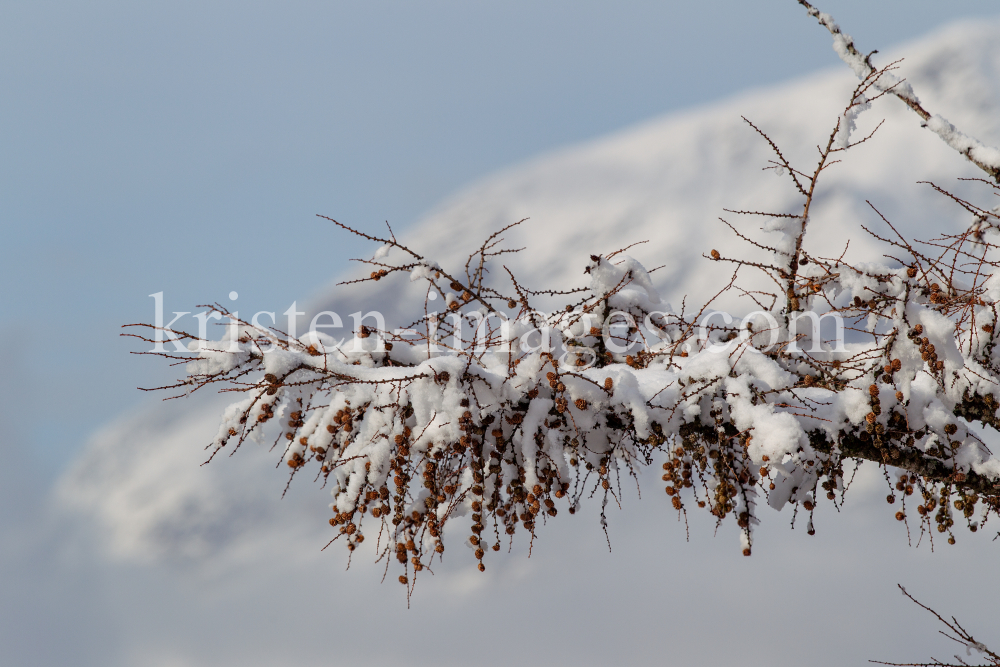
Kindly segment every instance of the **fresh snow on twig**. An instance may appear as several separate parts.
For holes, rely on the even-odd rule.
[[[905,102],[925,120],[924,126],[936,134],[945,142],[1000,182],[1000,149],[985,146],[980,141],[957,130],[955,126],[939,115],[932,115],[924,109],[910,84],[891,73],[885,72],[875,84],[878,90],[890,92]],[[870,56],[866,57],[857,50],[851,37],[842,31],[831,15],[821,11],[804,0],[798,0],[811,15],[830,32],[833,38],[833,48],[840,58],[852,69],[859,79],[866,79],[874,69],[870,61]]]

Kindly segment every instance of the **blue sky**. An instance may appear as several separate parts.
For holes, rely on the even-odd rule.
[[[170,371],[146,359],[129,356],[118,326],[152,318],[151,293],[164,290],[168,309],[189,310],[238,290],[244,310],[266,309],[303,299],[341,271],[358,246],[313,216],[319,212],[362,227],[390,222],[403,229],[441,198],[479,177],[547,150],[581,141],[654,116],[837,64],[826,34],[791,0],[756,2],[458,2],[105,2],[75,3],[40,0],[0,6],[0,215],[5,241],[0,248],[0,353],[4,370],[0,395],[8,406],[0,424],[5,452],[48,481],[64,467],[94,428],[149,397],[134,388],[170,380]],[[865,48],[883,48],[956,18],[992,14],[996,4],[987,0],[955,2],[834,0],[823,4]]]

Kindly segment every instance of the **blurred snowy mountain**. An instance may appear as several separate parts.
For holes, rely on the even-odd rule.
[[[729,257],[746,253],[746,246],[719,219],[720,215],[753,237],[762,220],[724,213],[723,208],[796,212],[801,203],[789,180],[761,170],[773,156],[766,144],[740,117],[745,117],[772,137],[796,166],[810,174],[815,164],[816,145],[826,140],[858,81],[844,68],[659,119],[519,165],[478,183],[445,201],[405,236],[417,250],[444,263],[458,265],[489,233],[525,217],[531,220],[505,235],[509,246],[527,249],[506,261],[527,286],[581,285],[581,271],[590,253],[606,253],[641,240],[649,243],[629,251],[649,268],[665,265],[656,275],[661,294],[678,307],[682,295],[700,305],[721,287],[720,267],[701,259],[713,246]],[[934,135],[919,128],[920,119],[895,99],[884,99],[859,118],[855,140],[886,119],[872,142],[845,153],[844,162],[826,172],[824,193],[811,217],[810,242],[819,254],[839,253],[850,238],[853,258],[882,253],[859,228],[878,219],[864,201],[869,200],[901,229],[918,236],[936,232],[943,219],[962,224],[946,201],[915,182],[928,179],[955,188],[955,177],[982,175]],[[926,106],[991,146],[1000,144],[1000,44],[995,23],[956,25],[928,39],[899,48],[891,55],[874,57],[878,65],[906,56],[898,73],[912,83]],[[342,311],[347,297],[380,304],[396,286],[357,293],[331,288],[317,298],[317,306]]]
[[[723,209],[795,211],[800,199],[787,181],[761,169],[770,157],[766,143],[740,118],[745,116],[770,135],[803,170],[812,170],[816,144],[826,141],[856,82],[846,67],[660,119],[511,168],[455,194],[405,234],[405,243],[445,265],[458,265],[490,232],[527,216],[531,221],[506,234],[508,245],[527,249],[507,262],[522,283],[538,288],[577,286],[587,257],[648,239],[630,252],[648,267],[665,266],[655,274],[661,294],[677,308],[686,294],[688,306],[705,302],[730,278],[725,269],[700,257],[712,248],[734,257],[747,248],[717,217],[723,216],[745,233],[758,236],[759,219],[729,215]],[[121,562],[190,573],[220,596],[240,595],[236,575],[277,580],[287,576],[294,584],[269,584],[290,617],[309,589],[298,576],[325,578],[343,565],[343,550],[319,554],[327,539],[328,492],[300,478],[282,501],[287,473],[274,469],[281,455],[246,447],[230,458],[199,467],[226,398],[204,397],[153,405],[100,431],[59,485],[53,503],[63,526],[73,525],[73,543]],[[915,580],[957,555],[905,551],[906,535],[868,493],[847,501],[855,533],[828,514],[819,524],[820,535],[807,545],[803,531],[788,531],[786,514],[764,514],[776,527],[760,532],[752,565],[734,558],[738,545],[731,530],[713,542],[711,525],[698,519],[692,523],[692,544],[682,545],[684,531],[650,482],[643,501],[630,497],[625,512],[611,514],[614,561],[608,561],[594,505],[543,530],[530,565],[520,557],[494,557],[495,568],[484,578],[470,577],[472,559],[452,552],[440,575],[417,589],[425,604],[457,627],[472,627],[462,617],[488,594],[503,608],[516,608],[518,596],[537,601],[533,590],[547,587],[544,599],[578,600],[598,610],[608,603],[624,616],[615,622],[656,631],[646,615],[659,604],[643,582],[663,575],[663,561],[691,568],[703,561],[734,571],[734,579],[699,599],[694,583],[682,584],[684,603],[709,625],[714,605],[747,611],[742,601],[758,596],[782,624],[803,623],[800,637],[809,638],[808,622],[794,619],[793,608],[772,597],[771,584],[786,576],[808,578],[815,590],[827,590],[852,576],[869,581],[854,568],[876,553],[896,559],[893,576]],[[860,228],[882,225],[864,201],[869,200],[902,231],[918,238],[968,223],[956,206],[916,181],[929,180],[965,193],[975,187],[955,180],[980,174],[934,135],[919,128],[919,119],[895,99],[886,99],[860,117],[858,135],[887,119],[872,141],[846,154],[844,162],[830,168],[810,224],[810,243],[817,255],[838,255],[850,239],[849,258],[873,259],[883,252]],[[958,24],[875,60],[879,63],[906,56],[899,69],[928,107],[987,144],[1000,145],[1000,23]],[[312,299],[312,312],[381,309],[403,326],[416,288],[400,281],[352,289],[329,287]],[[335,623],[340,635],[358,630],[364,636],[378,636],[361,620],[380,604],[403,605],[397,590],[374,592],[380,571],[364,562],[341,583],[358,598],[353,613],[339,605]],[[322,655],[322,635],[330,613],[315,601],[305,604],[304,639],[291,618],[276,621],[276,631]],[[743,665],[788,660],[796,653],[786,645],[752,659],[734,649],[709,649],[709,663],[739,659]],[[597,585],[598,597],[590,599],[579,583],[613,566],[617,585]],[[566,661],[584,665],[607,656],[567,645]],[[257,638],[229,654],[233,662],[254,663]],[[765,629],[763,622],[749,624],[747,642]],[[737,584],[737,572],[751,580],[755,568],[770,575]],[[405,655],[393,643],[381,651],[387,656]],[[601,632],[589,619],[580,622],[587,634]],[[854,624],[865,625],[868,611],[858,609]],[[757,279],[748,273],[739,284],[753,289]],[[987,547],[966,544],[982,558]],[[553,567],[566,567],[566,575],[551,576]],[[835,603],[847,605],[850,599],[837,593]],[[651,660],[655,652],[631,658]]]

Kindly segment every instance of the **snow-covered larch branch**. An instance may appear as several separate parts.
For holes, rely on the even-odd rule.
[[[436,248],[419,249],[326,219],[376,245],[369,275],[344,284],[398,280],[422,288],[404,312],[421,314],[398,328],[361,326],[344,342],[314,331],[295,338],[242,319],[219,305],[213,309],[229,322],[221,342],[181,333],[192,354],[185,378],[167,389],[190,395],[211,384],[242,395],[224,414],[209,456],[254,439],[274,442],[293,478],[310,469],[333,493],[330,526],[349,551],[373,537],[380,558],[397,561],[408,586],[443,552],[456,517],[481,571],[489,549],[497,552],[520,532],[531,538],[562,511],[574,514],[595,494],[606,504],[621,499],[621,483],[651,465],[661,466],[665,492],[681,520],[695,507],[738,527],[742,552],[750,556],[763,507],[803,509],[809,534],[818,503],[843,504],[851,471],[861,464],[883,467],[896,519],[919,526],[920,538],[955,540],[956,525],[975,533],[1000,512],[1000,460],[984,443],[983,433],[1000,429],[1000,349],[997,345],[1000,269],[988,232],[998,228],[997,213],[948,195],[982,224],[922,242],[910,240],[872,207],[872,236],[886,246],[887,262],[853,263],[812,246],[807,223],[826,171],[855,146],[874,138],[850,139],[856,115],[889,92],[919,108],[918,99],[885,68],[875,71],[829,18],[805,3],[827,28],[862,80],[834,122],[817,162],[808,168],[791,163],[763,127],[749,123],[776,154],[770,166],[788,178],[801,202],[800,211],[735,211],[764,221],[765,243],[733,229],[747,245],[745,254],[732,258],[712,249],[704,258],[728,268],[718,293],[744,294],[746,309],[736,313],[671,308],[641,261],[616,250],[580,258],[588,283],[571,290],[529,289],[502,265],[503,233],[521,220],[488,237],[464,264],[432,258]],[[736,281],[748,269],[765,273],[774,292],[742,292]],[[823,335],[823,320],[837,324],[834,336]],[[153,344],[154,334],[130,334]]]

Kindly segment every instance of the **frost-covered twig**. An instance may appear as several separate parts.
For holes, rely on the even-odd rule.
[[[986,645],[978,641],[952,616],[950,622],[933,609],[915,599],[902,585],[898,585],[902,593],[913,602],[936,617],[951,632],[939,631],[940,634],[961,645],[965,650],[966,658],[975,654],[982,656],[986,661],[973,665],[960,656],[955,655],[956,662],[948,664],[932,657],[931,662],[913,663],[899,663],[870,660],[872,663],[902,667],[1000,667],[1000,654],[990,650]]]

